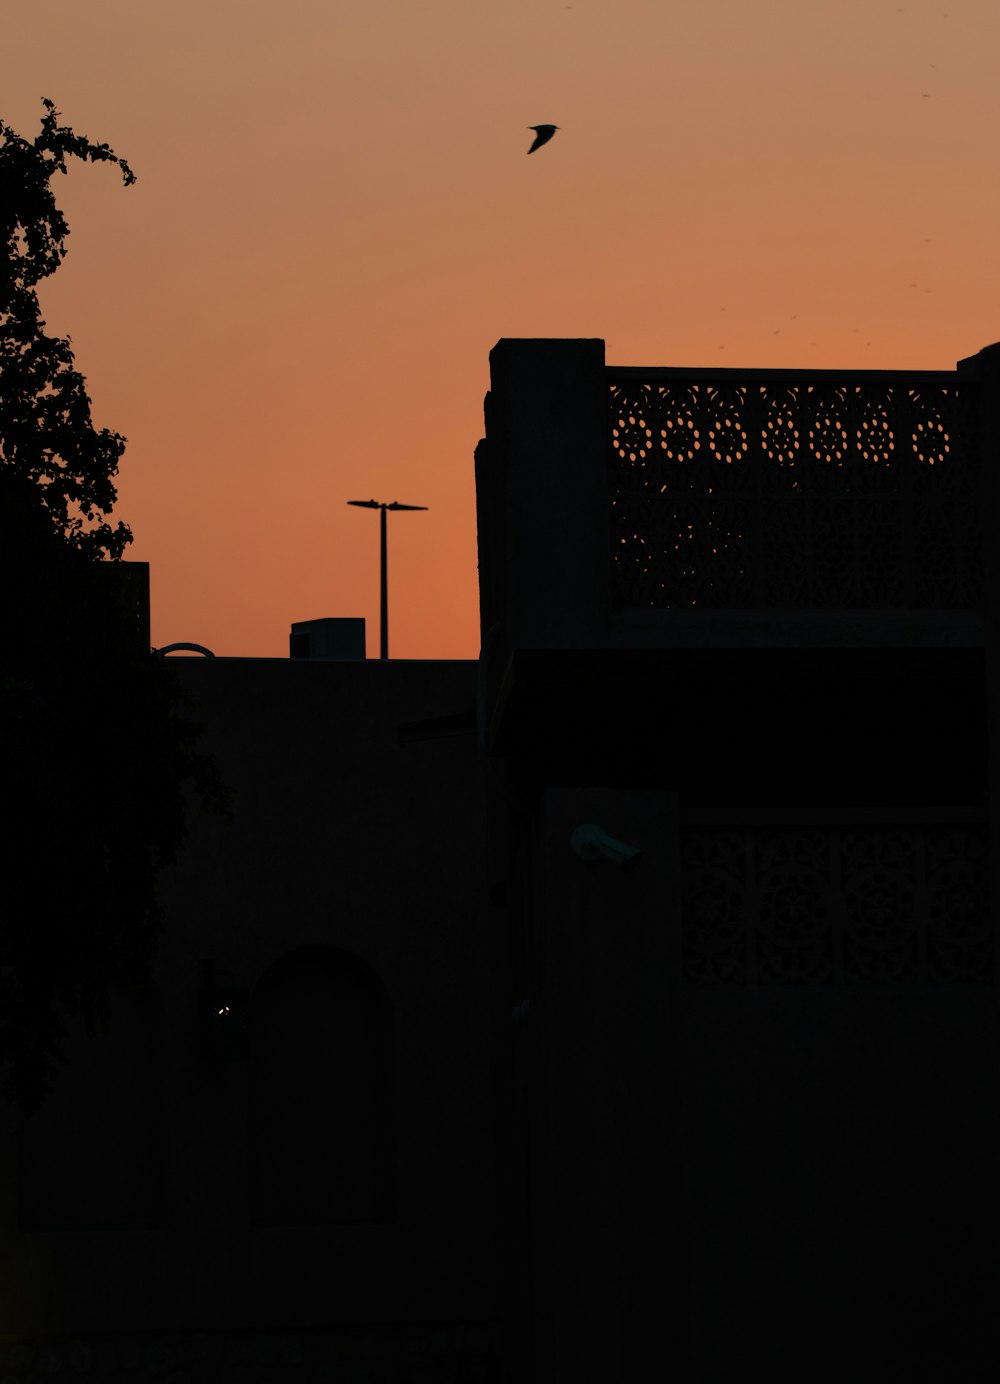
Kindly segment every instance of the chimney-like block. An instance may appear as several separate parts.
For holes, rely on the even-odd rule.
[[[325,618],[292,623],[290,635],[290,658],[298,659],[354,661],[366,659],[365,619],[352,617],[340,618]]]

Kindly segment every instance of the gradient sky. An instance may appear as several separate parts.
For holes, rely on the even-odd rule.
[[[1000,3],[988,0],[572,0],[52,0],[3,7],[0,116],[31,139],[49,96],[68,124],[129,160],[139,180],[128,190],[113,167],[75,165],[56,189],[72,230],[66,263],[41,291],[49,330],[70,335],[93,400],[95,423],[126,434],[116,513],[136,535],[126,557],[151,563],[153,645],[194,640],[222,655],[287,656],[290,622],[330,615],[367,617],[369,657],[378,654],[378,514],[345,506],[354,497],[429,505],[428,513],[389,516],[390,654],[405,658],[476,658],[479,644],[473,461],[492,346],[501,337],[604,337],[611,364],[770,367],[947,368],[1000,336]],[[532,123],[561,126],[550,144],[527,159]]]

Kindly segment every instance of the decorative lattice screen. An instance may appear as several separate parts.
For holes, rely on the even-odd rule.
[[[696,371],[628,372],[611,370],[609,374],[611,410],[610,484],[612,519],[613,600],[616,607],[723,607],[971,609],[980,603],[982,554],[979,524],[974,385],[947,374],[827,377],[758,372],[736,378],[699,376]]]
[[[989,983],[995,974],[989,910],[987,828],[983,822],[816,825],[759,824],[736,822],[689,825],[682,832],[683,965],[686,982],[698,985],[744,985],[967,983]]]

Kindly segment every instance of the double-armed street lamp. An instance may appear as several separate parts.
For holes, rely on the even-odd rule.
[[[386,538],[387,534],[386,517],[386,510],[425,510],[429,507],[403,504],[396,502],[388,503],[378,502],[373,499],[366,501],[357,500],[345,502],[353,506],[381,509],[381,547],[380,551],[381,563],[381,636],[380,659],[388,659],[387,602],[387,549]]]

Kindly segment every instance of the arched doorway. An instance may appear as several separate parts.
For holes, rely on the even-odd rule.
[[[262,1226],[315,1226],[388,1221],[395,1216],[395,1129],[393,1026],[390,1000],[381,981],[367,964],[341,949],[308,946],[285,955],[268,968],[253,991],[250,1008],[250,1210],[252,1223]]]

